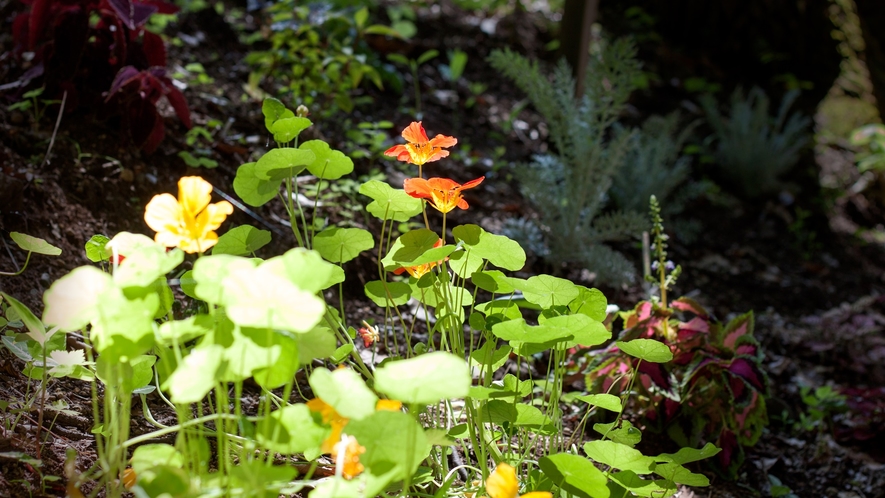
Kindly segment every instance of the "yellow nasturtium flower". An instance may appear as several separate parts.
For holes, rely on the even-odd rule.
[[[486,488],[489,498],[521,498],[549,498],[553,498],[551,492],[532,492],[522,495],[518,494],[519,485],[517,480],[515,468],[505,463],[499,463],[496,468],[490,475],[486,482]]]
[[[169,193],[154,196],[146,207],[144,219],[148,226],[156,232],[155,241],[167,247],[178,247],[188,253],[203,253],[217,243],[218,237],[215,231],[233,211],[233,207],[227,200],[211,204],[212,185],[199,177],[183,177],[178,181],[179,191],[177,199]]]

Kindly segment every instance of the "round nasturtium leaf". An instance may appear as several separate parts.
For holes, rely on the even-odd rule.
[[[274,273],[284,276],[291,282],[303,290],[310,292],[318,292],[345,280],[341,267],[328,262],[316,251],[299,248],[292,248],[282,255],[267,260],[260,265],[266,267]]]
[[[274,141],[281,144],[290,142],[296,138],[305,129],[311,126],[312,122],[308,119],[303,117],[291,116],[293,117],[284,117],[275,121],[269,129],[274,136]]]
[[[628,342],[618,341],[617,345],[620,350],[629,355],[653,363],[665,363],[673,360],[673,355],[669,347],[661,342],[653,339],[635,339]]]
[[[427,252],[432,250],[439,240],[439,236],[432,231],[425,228],[408,231],[396,239],[390,247],[386,256],[382,259],[382,263],[386,269],[390,270],[403,266],[414,266],[413,261],[417,260]]]
[[[273,412],[261,421],[256,436],[259,445],[277,453],[286,454],[301,453],[321,445],[323,440],[327,435],[327,429],[315,423],[312,415],[306,404],[300,403],[285,406]]]
[[[89,323],[98,316],[98,306],[102,300],[124,300],[122,291],[115,286],[111,276],[92,266],[84,266],[76,269],[53,283],[43,296],[45,305],[43,317],[44,323],[48,325],[58,325],[62,331],[69,332],[82,329]]]
[[[375,388],[392,399],[418,404],[432,404],[444,399],[463,397],[468,394],[471,383],[471,378],[467,364],[463,359],[446,352],[433,352],[405,360],[390,362],[377,369],[375,375]]]
[[[372,215],[383,220],[390,220],[402,222],[407,221],[422,212],[423,200],[409,196],[403,189],[395,189],[388,184],[377,180],[372,180],[362,184],[358,192],[374,199],[365,209]]]
[[[596,406],[613,412],[620,413],[622,409],[621,400],[616,396],[605,393],[593,394],[578,396],[575,399],[586,402],[592,406]]]
[[[407,283],[401,282],[384,282],[380,280],[367,282],[364,288],[365,294],[377,305],[383,307],[391,307],[403,305],[408,301],[411,295],[411,288]]]
[[[254,207],[262,206],[277,196],[280,191],[281,179],[269,180],[260,178],[256,172],[256,163],[252,162],[241,165],[238,169],[233,184],[234,190],[239,197],[247,204]]]
[[[225,349],[221,346],[213,344],[195,349],[179,363],[175,370],[164,383],[163,388],[169,392],[173,402],[185,404],[198,402],[216,386],[218,381],[216,377],[224,356]]]
[[[111,257],[111,252],[106,248],[106,244],[111,240],[107,236],[99,234],[95,234],[85,243],[85,250],[87,258],[88,259],[93,262],[108,261]]]
[[[60,255],[62,251],[61,249],[48,243],[48,242],[43,239],[17,232],[10,232],[10,236],[15,243],[23,250],[40,254],[55,256]]]
[[[603,440],[596,440],[585,443],[583,447],[585,452],[590,458],[599,463],[605,464],[620,470],[627,470],[632,471],[638,474],[649,474],[654,470],[655,463],[653,458],[643,455],[640,451],[629,446],[611,441]]]
[[[378,398],[365,384],[362,378],[355,371],[345,368],[337,369],[333,371],[317,368],[311,375],[309,381],[315,395],[336,410],[339,414],[348,419],[357,420],[365,418],[375,412]]]
[[[579,294],[578,286],[568,280],[548,275],[536,275],[524,281],[512,278],[508,281],[518,290],[522,291],[525,299],[529,302],[537,305],[544,309],[548,309],[556,305],[566,305],[573,301]]]
[[[264,116],[266,128],[269,132],[273,132],[272,127],[275,122],[281,119],[289,118],[295,116],[294,112],[286,108],[284,104],[279,100],[275,98],[266,98],[262,104],[262,112]]]
[[[357,257],[360,252],[374,248],[374,240],[371,233],[366,230],[358,228],[345,228],[333,227],[322,231],[314,236],[313,243],[313,249],[320,253],[327,260],[334,263],[344,263]]]
[[[360,456],[360,461],[369,472],[382,475],[394,469],[393,479],[400,480],[414,474],[420,464],[429,454],[431,448],[423,429],[411,416],[400,411],[378,411],[361,420],[349,422],[344,428],[344,432],[355,437],[360,444],[366,448],[366,452]]]
[[[588,459],[575,455],[564,453],[560,453],[541,458],[538,463],[545,475],[561,488],[571,494],[583,498],[609,498],[610,494],[607,484],[608,480],[604,474]]]
[[[255,164],[254,171],[255,176],[259,179],[266,180],[281,180],[295,176],[302,171],[315,160],[315,156],[312,151],[292,148],[280,148],[273,149],[264,154]]]
[[[258,229],[250,225],[243,225],[229,230],[224,234],[220,236],[216,244],[212,249],[212,254],[248,255],[253,253],[271,241],[271,231]]]
[[[324,301],[314,294],[301,289],[285,277],[274,272],[272,267],[263,265],[257,268],[239,268],[229,273],[222,282],[222,304],[226,304],[228,317],[236,324],[246,327],[280,329],[295,332],[306,332],[312,329],[322,317],[326,309]]]
[[[315,161],[307,166],[308,171],[317,178],[329,180],[334,180],[353,172],[353,161],[340,151],[331,149],[329,145],[325,142],[320,140],[310,140],[300,145],[299,148],[310,150],[314,153],[316,157]]]
[[[520,270],[525,265],[526,257],[524,250],[518,243],[504,236],[489,233],[477,225],[468,224],[455,227],[452,232],[457,242],[461,242],[470,253],[487,260],[492,265],[512,271]]]

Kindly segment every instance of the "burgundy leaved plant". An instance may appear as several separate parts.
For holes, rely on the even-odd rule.
[[[166,75],[166,48],[161,36],[144,29],[153,13],[174,14],[179,8],[163,0],[22,0],[27,9],[14,18],[13,32],[15,51],[25,71],[20,79],[22,89],[37,82],[47,88],[43,95],[53,98],[67,91],[68,110],[83,106],[98,107],[103,114],[120,114],[133,142],[148,152],[153,152],[164,136],[162,120],[156,108],[159,98],[166,98],[186,127],[191,127],[189,111],[183,95]]]
[[[763,356],[759,343],[753,336],[753,313],[744,314],[724,325],[714,320],[704,308],[691,299],[681,298],[671,303],[671,308],[662,309],[650,301],[640,302],[634,310],[622,314],[624,328],[618,340],[627,341],[640,338],[659,340],[668,346],[673,354],[673,360],[664,364],[640,362],[634,389],[639,388],[644,394],[635,398],[650,424],[664,430],[680,445],[695,447],[705,442],[712,442],[723,450],[717,455],[718,469],[728,476],[734,476],[744,457],[744,448],[755,445],[768,421],[765,400],[768,393],[768,379],[761,367]],[[587,385],[597,392],[619,392],[628,388],[630,381],[627,375],[639,361],[623,353],[614,344],[607,349],[588,353],[586,373]]]

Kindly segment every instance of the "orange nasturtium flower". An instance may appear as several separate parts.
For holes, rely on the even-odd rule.
[[[421,166],[426,163],[438,160],[448,156],[449,152],[442,149],[457,145],[457,138],[438,134],[432,140],[428,138],[421,122],[413,122],[401,133],[408,143],[394,146],[385,151],[384,155],[395,157],[399,160]]]
[[[364,466],[359,460],[359,456],[366,451],[366,448],[360,445],[355,437],[346,434],[341,437],[340,441],[335,444],[331,452],[331,456],[336,465],[336,474],[340,475],[349,480],[363,472]]]
[[[431,271],[431,269],[449,259],[446,256],[445,260],[421,264],[408,267],[401,267],[394,270],[393,273],[399,275],[406,272],[413,277],[419,279],[423,276]],[[436,248],[441,247],[443,243],[442,239],[438,239],[433,247]]]
[[[306,403],[309,410],[319,414],[323,424],[330,426],[332,430],[330,434],[323,443],[320,452],[334,454],[336,445],[341,441],[343,429],[349,421],[349,419],[339,414],[335,409],[320,398],[313,398]],[[402,402],[395,400],[379,400],[376,404],[375,411],[399,411],[402,407]]]
[[[213,231],[218,229],[227,216],[233,213],[233,207],[227,200],[211,204],[212,185],[199,177],[183,177],[178,182],[179,190],[178,199],[168,193],[154,196],[146,207],[144,219],[148,226],[156,232],[155,241],[167,247],[178,247],[188,253],[204,252],[216,244],[219,236]]]
[[[413,197],[427,199],[433,207],[443,213],[447,213],[456,208],[467,209],[469,205],[460,193],[464,190],[476,187],[485,179],[481,177],[461,185],[449,178],[432,178],[428,179],[418,178],[409,178],[404,181],[404,189],[407,194]]]
[[[551,492],[532,492],[522,495],[518,495],[518,483],[515,469],[506,463],[499,463],[496,468],[490,475],[486,482],[486,490],[490,498],[521,498],[549,498],[553,498]]]

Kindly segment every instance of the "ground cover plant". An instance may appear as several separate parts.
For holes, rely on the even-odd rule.
[[[186,4],[178,15],[152,14],[143,27],[163,37],[171,82],[187,99],[193,125],[188,132],[162,96],[155,107],[167,135],[153,154],[119,140],[120,126],[80,107],[73,115],[50,88],[0,85],[0,158],[0,496],[729,496],[876,496],[885,484],[878,466],[883,402],[881,256],[874,224],[852,232],[845,220],[876,219],[876,166],[860,171],[853,152],[877,154],[874,129],[851,145],[849,131],[877,120],[868,114],[833,128],[815,116],[822,186],[846,185],[837,197],[816,198],[811,148],[802,149],[797,165],[777,177],[778,188],[752,198],[720,174],[720,160],[703,142],[710,129],[697,102],[701,90],[721,104],[738,84],[716,75],[717,58],[679,59],[680,73],[665,69],[673,48],[651,5],[630,10],[637,56],[619,61],[617,22],[608,11],[591,34],[591,91],[576,101],[565,65],[555,79],[559,104],[551,107],[523,87],[528,79],[547,85],[548,76],[489,65],[494,48],[521,54],[520,67],[556,67],[557,6],[541,2],[373,3],[338,1],[325,4]],[[549,253],[571,218],[598,230],[618,208],[634,212],[633,236],[604,241],[642,278],[604,280],[624,272],[574,255],[603,240],[572,233],[572,257],[556,263]],[[283,52],[309,41],[302,58],[269,51],[283,63],[260,68],[243,61],[276,41]],[[314,73],[295,89],[288,66],[322,55],[331,72]],[[378,71],[383,86],[339,72],[354,60]],[[808,114],[808,83],[797,76],[776,79],[804,89],[794,104]],[[0,74],[22,75],[23,58],[0,56]],[[539,156],[569,162],[568,170],[528,166]],[[786,89],[752,78],[775,102]],[[838,214],[820,210],[830,202],[847,202]],[[14,48],[12,33],[0,33],[0,47]],[[551,119],[551,108],[583,119]],[[594,108],[610,120],[590,127]],[[352,99],[350,112],[338,105],[339,94]],[[682,81],[685,74],[704,76],[706,83]],[[581,179],[593,188],[565,192]],[[651,220],[644,212],[655,194]]]

